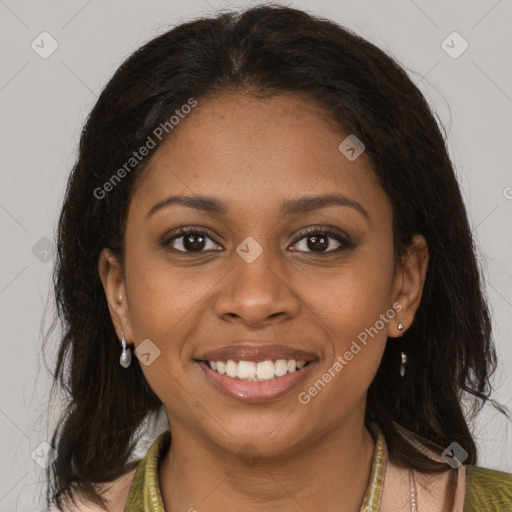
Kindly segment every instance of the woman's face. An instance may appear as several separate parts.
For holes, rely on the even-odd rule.
[[[249,441],[262,453],[275,454],[310,443],[340,425],[360,424],[364,416],[366,392],[377,371],[388,336],[398,337],[397,323],[402,322],[408,329],[419,303],[426,269],[426,250],[413,252],[399,268],[394,266],[392,236],[392,207],[364,152],[354,160],[348,140],[343,152],[338,148],[347,136],[326,122],[324,112],[300,96],[287,94],[262,101],[246,94],[226,94],[208,99],[198,99],[198,105],[175,127],[170,137],[154,154],[130,203],[126,228],[125,282],[116,260],[105,250],[100,259],[100,271],[118,334],[123,330],[128,343],[143,344],[141,366],[149,385],[165,405],[173,434],[181,427],[234,453]],[[206,352],[236,345],[249,345],[258,348],[279,345],[303,352],[303,359],[312,361],[297,371],[269,380],[247,382],[215,372],[204,362]],[[295,369],[290,352],[239,352],[215,360],[235,359],[229,371],[258,371],[258,361],[283,359]],[[201,234],[187,237],[177,229],[195,227]],[[174,195],[189,199],[189,206],[176,201],[161,203]],[[334,195],[338,200],[300,201]],[[271,367],[266,363],[260,364],[260,376]],[[418,236],[416,246],[420,248],[424,241]]]

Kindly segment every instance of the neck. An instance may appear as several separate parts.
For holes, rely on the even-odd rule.
[[[277,509],[292,510],[335,510],[341,512],[359,512],[362,500],[368,484],[374,448],[374,440],[361,420],[348,422],[328,432],[322,432],[313,443],[293,446],[289,451],[265,455],[256,454],[254,445],[243,452],[232,453],[206,439],[174,424],[171,428],[172,436],[171,448],[161,461],[159,472],[160,487],[165,511],[172,512],[197,509],[212,512],[239,509],[249,512],[269,512]]]

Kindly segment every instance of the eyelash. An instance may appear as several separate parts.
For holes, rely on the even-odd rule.
[[[302,240],[315,235],[318,236],[326,235],[328,238],[332,238],[341,245],[338,248],[324,252],[304,251],[293,251],[296,252],[305,252],[310,254],[325,255],[336,253],[348,249],[354,248],[354,245],[349,238],[341,235],[332,227],[328,226],[323,228],[314,227],[308,228],[300,234],[300,235],[292,245],[295,245]],[[185,228],[178,228],[171,237],[165,237],[160,244],[163,248],[169,248],[172,242],[187,235],[203,235],[213,241],[218,245],[221,245],[219,239],[215,236],[207,231],[203,228],[200,229],[191,227]],[[175,252],[185,254],[199,254],[209,252],[204,250],[198,251],[175,250],[171,248]]]

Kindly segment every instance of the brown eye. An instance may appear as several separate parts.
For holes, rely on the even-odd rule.
[[[183,229],[178,233],[167,239],[164,243],[165,247],[170,248],[178,252],[191,253],[199,253],[214,250],[218,250],[219,244],[210,237],[205,232],[192,229]]]
[[[298,252],[309,252],[321,254],[326,254],[340,251],[341,250],[352,247],[351,242],[345,237],[335,232],[331,229],[320,229],[316,228],[310,230],[293,245],[299,247],[291,250]]]

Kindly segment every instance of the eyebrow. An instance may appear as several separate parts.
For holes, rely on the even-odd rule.
[[[357,211],[369,221],[369,214],[360,203],[341,194],[328,194],[317,196],[305,196],[295,199],[282,201],[280,212],[282,216],[295,215],[334,205],[351,207]],[[225,215],[229,212],[228,204],[218,199],[207,196],[201,196],[197,195],[193,196],[174,195],[166,198],[155,204],[148,212],[147,217],[148,218],[157,212],[172,205],[180,205],[213,214]]]

